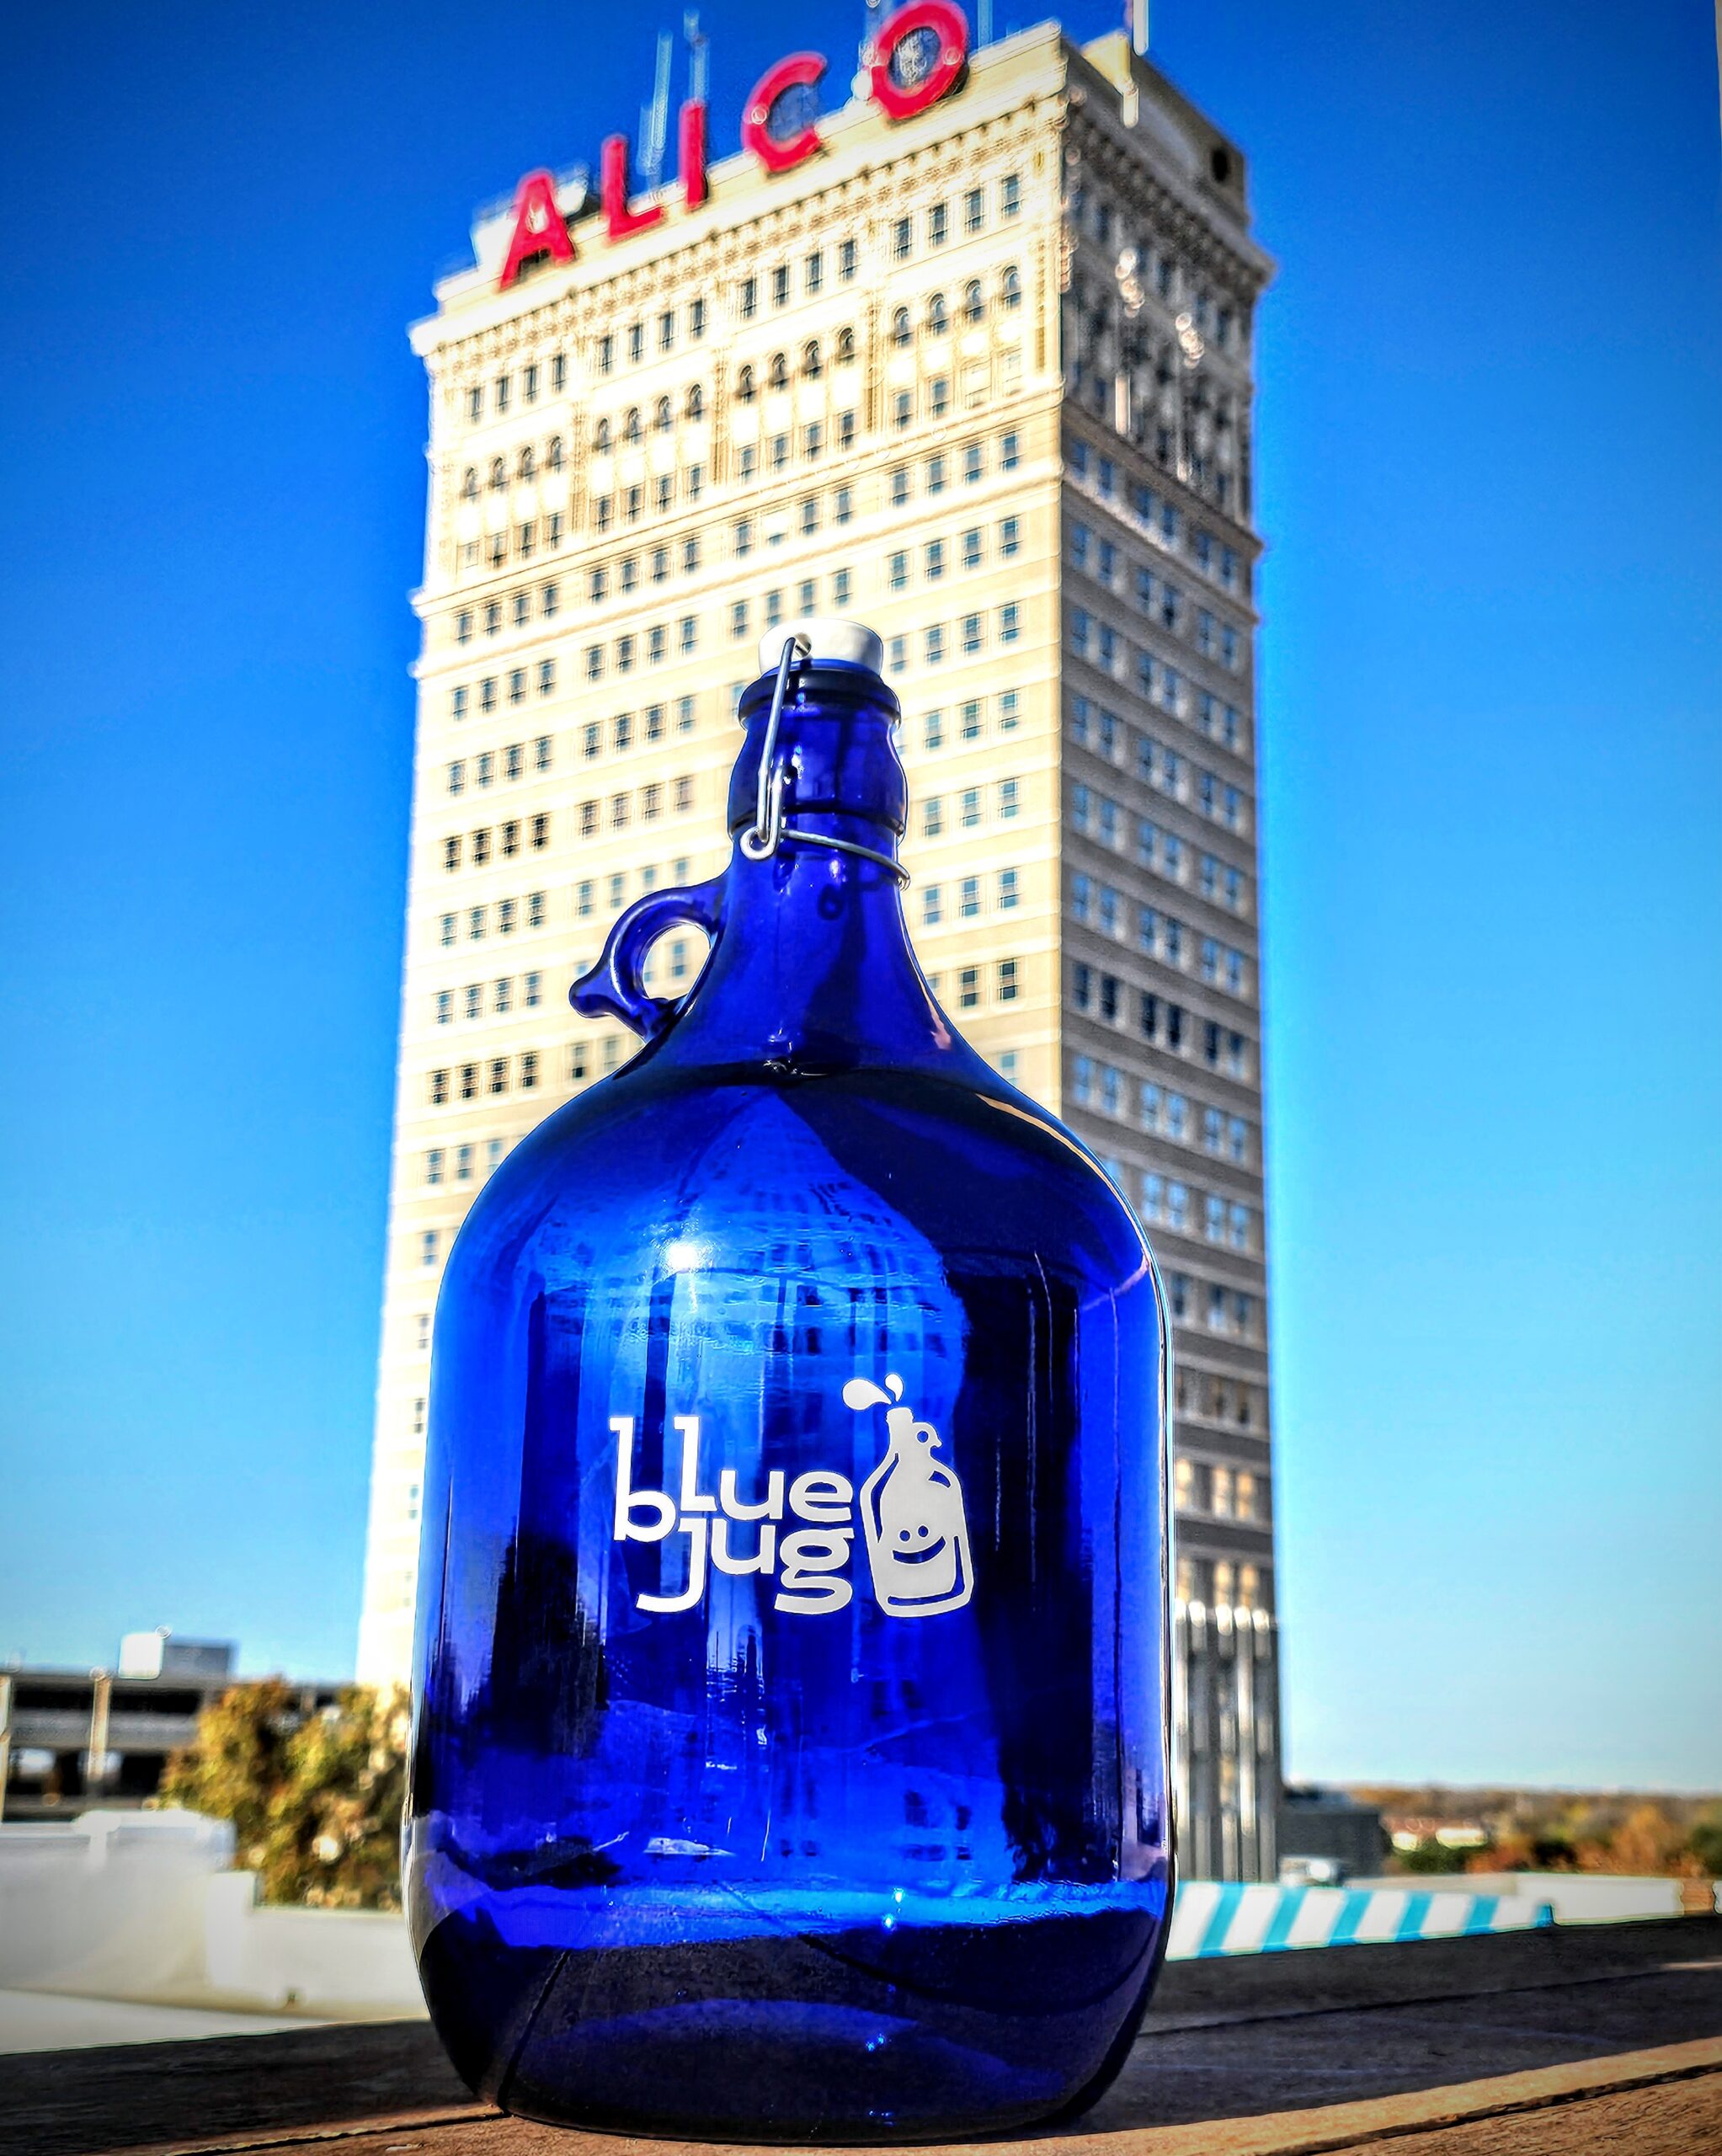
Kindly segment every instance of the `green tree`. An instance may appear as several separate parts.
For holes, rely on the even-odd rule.
[[[1714,1878],[1722,1876],[1722,1806],[1714,1806],[1701,1815],[1690,1828],[1687,1843],[1688,1851],[1705,1875]]]
[[[1415,1848],[1397,1853],[1396,1868],[1403,1872],[1419,1875],[1456,1875],[1465,1871],[1469,1858],[1474,1854],[1463,1849],[1450,1848],[1431,1838],[1425,1839]]]
[[[347,1688],[334,1705],[305,1716],[295,1693],[280,1678],[236,1685],[201,1714],[195,1744],[171,1758],[163,1780],[159,1801],[234,1822],[237,1863],[259,1873],[265,1902],[327,1907],[395,1909],[399,1908],[398,1838],[404,1789],[408,1711],[403,1692],[381,1696],[366,1687]]]

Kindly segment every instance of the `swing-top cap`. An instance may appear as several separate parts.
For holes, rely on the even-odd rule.
[[[761,675],[774,675],[780,663],[784,643],[791,636],[798,638],[807,648],[804,662],[808,664],[836,663],[862,667],[876,674],[882,674],[884,648],[881,636],[861,623],[840,617],[815,616],[802,617],[768,631],[759,644]]]

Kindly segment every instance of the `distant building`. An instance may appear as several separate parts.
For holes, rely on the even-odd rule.
[[[129,1634],[122,1640],[117,1669],[40,1667],[0,1668],[0,1817],[10,1821],[50,1820],[92,1810],[136,1808],[156,1794],[170,1754],[194,1741],[199,1714],[237,1682],[232,1643],[179,1640],[166,1630]],[[301,1705],[307,1713],[334,1701],[341,1688],[332,1682],[301,1687]]]
[[[1312,1785],[1286,1785],[1279,1806],[1278,1849],[1281,1870],[1297,1864],[1313,1879],[1316,1875],[1307,1868],[1314,1862],[1337,1864],[1344,1876],[1378,1873],[1389,1851],[1381,1812],[1341,1789]]]
[[[413,825],[393,1171],[359,1674],[402,1681],[411,1671],[433,1306],[449,1247],[486,1176],[549,1111],[621,1065],[637,1042],[569,1020],[563,994],[627,901],[714,874],[729,855],[722,807],[760,631],[812,612],[860,616],[883,636],[914,798],[912,926],[931,982],[979,1053],[1071,1123],[1147,1225],[1164,1271],[1176,1353],[1173,1681],[1183,1860],[1203,1876],[1272,1876],[1278,1782],[1278,1686],[1263,1173],[1252,497],[1255,306],[1272,266],[1252,236],[1244,154],[1117,31],[1079,48],[1048,22],[986,45],[905,114],[861,93],[780,157],[743,152],[627,205],[542,173],[476,229],[474,264],[445,279],[413,340],[429,376],[429,480]],[[676,996],[698,973],[697,937],[660,947],[657,985]]]

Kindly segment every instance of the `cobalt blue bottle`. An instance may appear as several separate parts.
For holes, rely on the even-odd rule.
[[[1134,1218],[1080,1144],[964,1044],[931,995],[909,945],[896,853],[907,801],[877,638],[854,624],[810,620],[770,638],[730,792],[731,864],[713,883],[650,895],[623,914],[573,1001],[645,1036],[632,1063],[552,1115],[502,1164],[475,1204],[451,1252],[435,1322],[419,1609],[418,1706],[406,1839],[412,1935],[434,2024],[473,2089],[526,2117],[660,2135],[846,2143],[969,2136],[1081,2110],[1122,2065],[1162,1957],[1172,1883],[1166,1690],[1165,1332],[1153,1262]],[[653,1001],[641,978],[652,940],[688,922],[711,937],[703,974],[679,1001]]]

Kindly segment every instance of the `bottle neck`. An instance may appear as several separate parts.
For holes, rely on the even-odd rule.
[[[769,728],[771,682],[755,683],[742,701],[747,734],[731,780],[728,819],[733,841],[711,957],[689,1002],[664,1036],[661,1053],[668,1062],[761,1064],[808,1074],[868,1065],[978,1064],[950,1029],[924,980],[909,942],[897,858],[907,814],[907,786],[891,735],[896,701],[876,676],[859,670],[817,667],[797,675],[778,719],[767,787],[781,780],[781,825],[774,850],[764,853],[757,823],[760,764]]]

